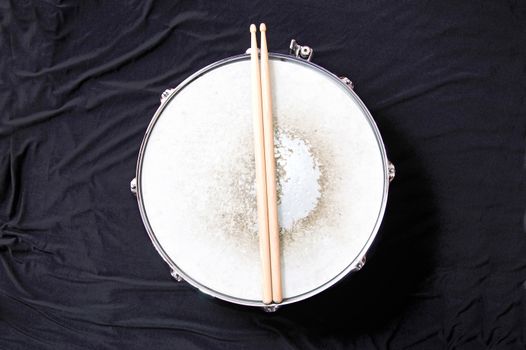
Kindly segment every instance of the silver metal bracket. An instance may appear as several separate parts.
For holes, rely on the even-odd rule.
[[[178,282],[182,282],[183,280],[183,279],[176,271],[172,270],[171,272],[171,276]]]
[[[307,46],[302,46],[297,43],[295,39],[292,39],[290,43],[289,49],[289,53],[294,56],[300,58],[310,61],[312,57],[314,51],[311,47]]]
[[[132,193],[132,194],[136,196],[137,194],[137,183],[136,178],[133,178],[130,183],[130,190]]]
[[[395,177],[396,172],[394,164],[392,162],[388,161],[388,178],[390,183]]]
[[[280,306],[275,304],[273,305],[264,306],[263,309],[265,312],[270,313],[276,312]]]
[[[173,88],[169,88],[171,89],[167,89],[161,94],[160,101],[161,105],[166,100],[175,89]]]
[[[356,266],[355,270],[358,271],[362,269],[365,264],[366,260],[366,256],[364,256],[358,263]]]
[[[352,81],[349,78],[345,77],[341,76],[343,77],[340,77],[340,80],[345,84],[352,90],[354,89],[354,85]]]

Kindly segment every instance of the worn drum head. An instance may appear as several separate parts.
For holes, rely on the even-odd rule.
[[[257,232],[257,225],[250,73],[249,55],[242,55],[218,62],[193,75],[177,88],[160,107],[148,129],[142,145],[137,170],[137,190],[140,210],[148,232],[157,249],[172,269],[190,283],[209,294],[239,304],[262,306],[262,279]],[[314,64],[288,56],[272,54],[270,60],[278,185],[282,272],[284,303],[299,301],[326,289],[358,266],[375,236],[382,218],[387,197],[388,175],[384,146],[370,114],[355,94],[335,76]]]

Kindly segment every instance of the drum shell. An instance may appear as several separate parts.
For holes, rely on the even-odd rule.
[[[159,242],[149,223],[141,193],[141,172],[143,159],[148,140],[154,126],[165,108],[178,92],[197,78],[211,70],[232,62],[249,59],[249,55],[245,54],[227,58],[214,63],[193,74],[174,89],[167,90],[162,96],[161,103],[150,123],[142,142],[137,163],[135,189],[140,212],[148,234],[155,248],[172,270],[172,275],[177,279],[183,279],[206,294],[234,303],[251,306],[266,307],[262,302],[249,301],[240,299],[220,293],[199,283],[184,273],[168,255]],[[388,184],[392,177],[390,164],[387,159],[385,148],[381,136],[373,119],[366,107],[348,85],[338,77],[321,67],[302,59],[287,55],[271,53],[269,58],[273,59],[294,61],[301,64],[306,65],[323,73],[348,90],[348,91],[360,105],[376,137],[382,158],[384,177],[383,199],[377,222],[367,242],[363,247],[357,257],[339,274],[323,285],[309,292],[299,296],[285,299],[281,305],[296,302],[317,294],[336,283],[353,271],[359,270],[365,262],[365,256],[377,233],[384,213],[387,200]]]

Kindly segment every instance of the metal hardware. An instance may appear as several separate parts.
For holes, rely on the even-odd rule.
[[[353,90],[354,89],[354,85],[352,81],[349,78],[345,77],[341,76],[343,77],[340,77],[340,80],[345,84],[351,89]]]
[[[166,89],[161,95],[160,100],[161,104],[169,97],[172,92],[176,90],[177,89],[172,88],[170,89]]]
[[[388,161],[388,178],[390,183],[395,177],[396,172],[394,164],[392,162]]]
[[[137,183],[136,178],[133,178],[130,183],[130,190],[132,193],[132,194],[136,196],[137,194]]]
[[[364,256],[358,263],[356,266],[355,270],[358,271],[362,269],[365,264],[366,260],[366,256]]]
[[[279,307],[279,305],[267,305],[269,306],[265,306],[264,305],[263,310],[268,313],[272,313],[277,311]]]
[[[313,49],[311,47],[307,46],[302,46],[297,43],[295,39],[292,39],[290,43],[289,50],[290,54],[295,56],[296,57],[304,59],[308,61],[310,61],[312,57],[313,53]]]
[[[183,280],[183,279],[176,271],[172,270],[171,272],[171,276],[178,282],[182,282]]]

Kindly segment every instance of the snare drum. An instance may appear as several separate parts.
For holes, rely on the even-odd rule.
[[[170,267],[176,280],[183,279],[203,292],[230,302],[274,310],[275,306],[262,304],[262,280],[257,231],[256,199],[251,96],[250,55],[244,54],[216,62],[195,73],[174,89],[167,90],[147,130],[141,146],[132,191],[136,194],[142,219],[155,248]],[[294,44],[296,55],[270,54],[270,61],[275,138],[283,291],[283,304],[297,302],[321,292],[364,264],[366,253],[378,230],[386,205],[389,182],[394,175],[394,167],[388,162],[383,142],[373,119],[347,79],[338,77],[301,56],[310,58],[310,49]]]

